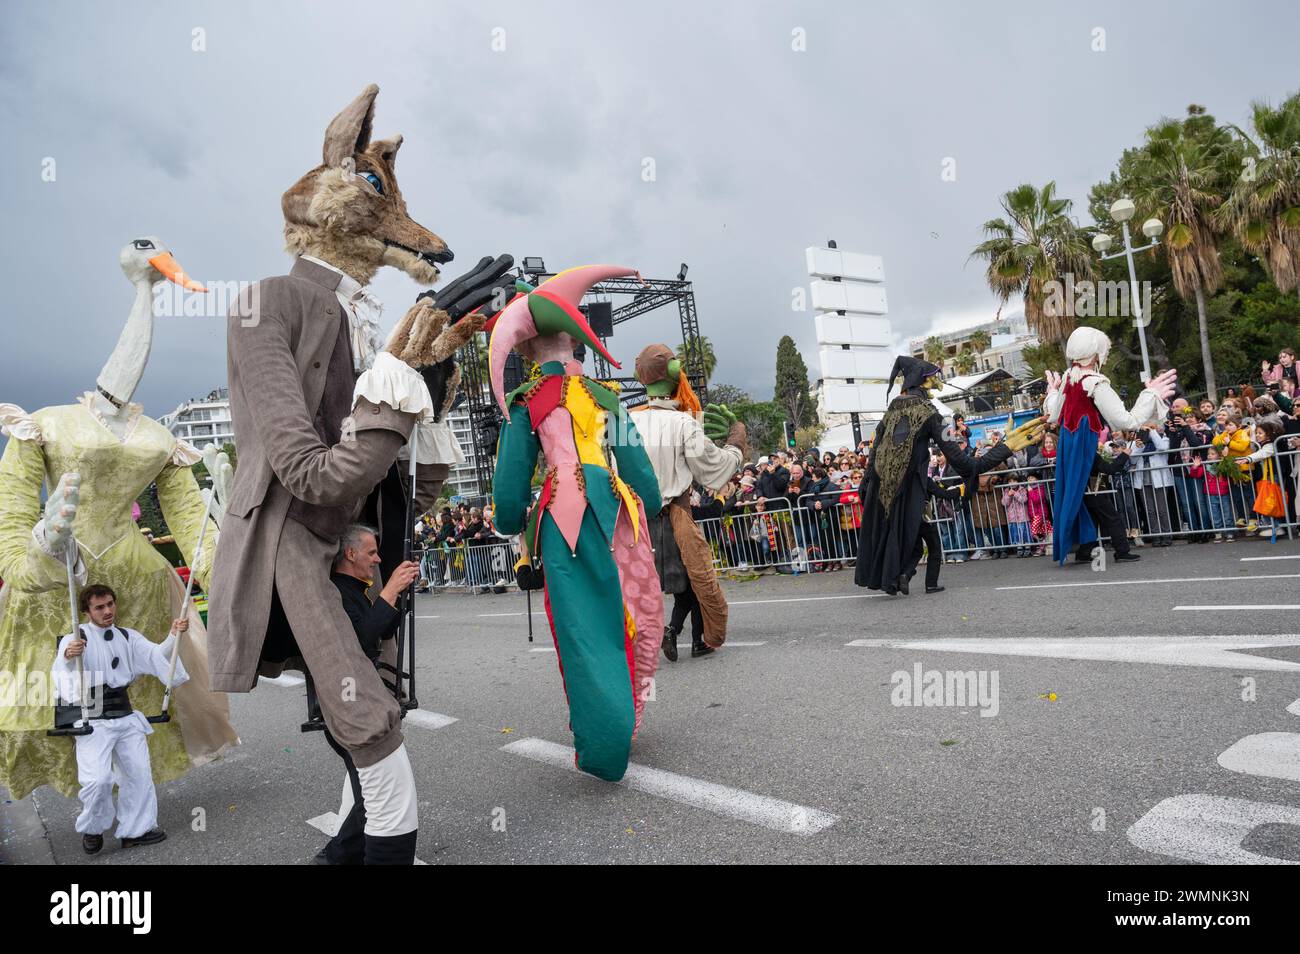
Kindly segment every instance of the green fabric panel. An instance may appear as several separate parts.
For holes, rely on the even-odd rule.
[[[618,396],[614,391],[590,379],[583,378],[593,399],[597,404],[608,412],[617,416],[623,416],[627,413],[622,406]]]
[[[631,415],[625,413],[621,415],[618,431],[620,438],[611,444],[611,449],[617,462],[619,477],[637,493],[648,511],[647,516],[657,514],[665,503],[661,499],[658,481],[638,431]]]
[[[522,527],[525,513],[531,501],[531,483],[540,448],[539,440],[532,430],[527,407],[521,404],[510,406],[509,419],[503,424],[498,445],[497,458],[493,479],[493,499],[494,521],[500,531],[509,534],[518,533]]]
[[[592,464],[583,464],[583,469],[586,482],[586,493],[589,513],[594,513],[598,525],[608,547],[612,545],[618,511],[621,503],[621,498],[616,495],[611,484],[611,472],[605,468]]]
[[[541,531],[547,599],[570,708],[570,720],[579,769],[611,782],[621,779],[626,771],[635,719],[631,680],[625,643],[623,605],[619,576],[614,558],[598,526],[591,507],[585,514],[575,553],[571,557],[564,538],[549,513],[542,518]]]

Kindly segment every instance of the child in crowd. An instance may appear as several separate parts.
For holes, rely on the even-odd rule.
[[[1236,459],[1243,472],[1248,474],[1253,465],[1246,459],[1250,454],[1250,433],[1242,424],[1242,413],[1234,406],[1224,406],[1219,413],[1222,429],[1213,439],[1213,444],[1221,449],[1221,456]],[[1254,534],[1259,527],[1253,517],[1247,519],[1245,515],[1253,513],[1253,486],[1247,481],[1232,484],[1229,489],[1234,524],[1237,528],[1244,527],[1247,534]]]
[[[1004,486],[1001,497],[1006,514],[1008,533],[1008,545],[1016,546],[1016,558],[1023,558],[1031,555],[1029,544],[1031,543],[1030,523],[1027,507],[1027,489],[1024,483],[1013,481]]]
[[[1050,501],[1049,496],[1049,489],[1032,474],[1027,477],[1026,500],[1032,538],[1038,545],[1034,553],[1039,556],[1045,555],[1046,547],[1052,536],[1052,528],[1049,516]]]
[[[1214,543],[1222,542],[1226,538],[1231,539],[1233,535],[1228,478],[1217,473],[1216,469],[1221,459],[1220,449],[1216,446],[1211,446],[1207,451],[1207,459],[1202,471],[1211,528],[1215,532]]]

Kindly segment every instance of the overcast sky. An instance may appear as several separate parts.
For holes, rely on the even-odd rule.
[[[1251,99],[1279,100],[1300,86],[1294,67],[1299,8],[1292,0],[1264,3],[707,3],[691,0],[644,3],[61,3],[9,7],[0,41],[0,126],[13,154],[0,187],[9,238],[3,260],[6,308],[0,370],[0,400],[32,408],[69,402],[92,385],[130,310],[132,292],[117,263],[120,246],[140,234],[158,234],[198,280],[245,281],[285,273],[280,194],[318,161],[328,121],[370,81],[380,84],[374,134],[406,136],[396,169],[413,218],[445,238],[458,257],[448,274],[486,254],[541,255],[552,269],[595,261],[633,265],[649,276],[672,277],[686,261],[697,295],[700,323],[720,359],[714,378],[771,398],[776,340],[790,332],[818,378],[812,315],[791,311],[791,289],[805,284],[803,248],[826,241],[884,256],[892,324],[900,338],[992,318],[997,306],[969,253],[1002,193],[1019,183],[1055,180],[1086,223],[1086,191],[1151,124],[1199,102],[1223,121],[1245,122]],[[225,382],[225,322],[212,318],[165,318],[157,322],[152,359],[136,397],[154,417]],[[619,327],[610,348],[627,366],[646,342],[679,340],[676,313],[667,309]],[[373,284],[391,326],[420,291],[406,276],[386,268]],[[41,181],[45,158],[55,159],[55,182]],[[955,159],[956,182],[940,177],[947,157]],[[645,158],[654,159],[655,181],[642,180]],[[199,27],[207,50],[192,50]]]

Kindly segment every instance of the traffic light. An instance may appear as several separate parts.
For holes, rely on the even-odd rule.
[[[795,427],[793,423],[786,420],[783,424],[786,447],[793,450],[796,446]]]

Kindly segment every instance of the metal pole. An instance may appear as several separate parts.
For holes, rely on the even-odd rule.
[[[186,617],[191,604],[195,573],[195,566],[202,553],[203,544],[216,495],[215,484],[209,493],[194,552],[189,565],[190,569],[179,616]],[[169,722],[169,704],[182,633],[177,633],[172,649],[163,699],[159,716],[146,718],[150,722],[155,724]]]
[[[1130,280],[1130,302],[1136,316],[1135,320],[1138,328],[1140,347],[1143,364],[1143,374],[1142,379],[1145,383],[1151,379],[1151,370],[1145,333],[1145,324],[1146,320],[1142,313],[1140,296],[1136,277],[1133,253],[1128,225],[1126,221],[1121,223],[1122,232]]]

